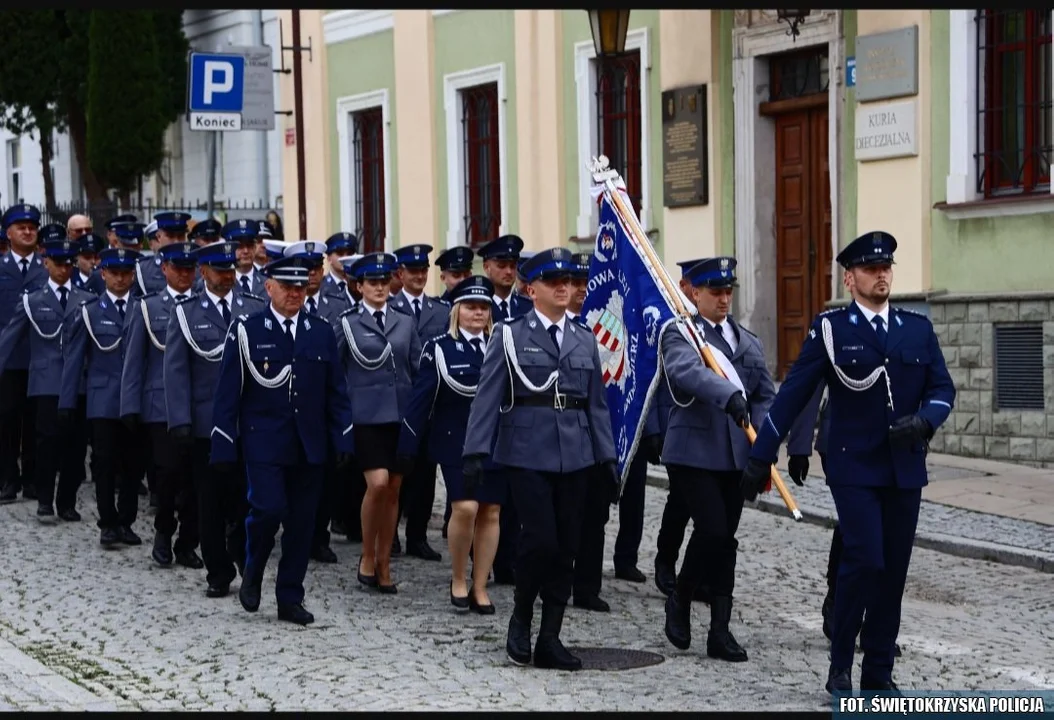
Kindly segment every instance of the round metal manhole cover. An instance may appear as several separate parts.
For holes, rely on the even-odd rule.
[[[657,653],[628,649],[591,647],[568,647],[570,652],[581,659],[584,670],[626,670],[651,666],[664,662],[665,657]]]

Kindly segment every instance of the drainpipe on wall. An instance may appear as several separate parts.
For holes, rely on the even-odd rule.
[[[259,159],[258,194],[260,199],[268,207],[271,203],[269,177],[269,137],[271,131],[256,131],[257,154]],[[251,10],[252,44],[257,47],[264,45],[264,37],[262,9]]]

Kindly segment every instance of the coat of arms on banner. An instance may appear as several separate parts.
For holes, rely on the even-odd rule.
[[[622,296],[617,292],[613,292],[604,308],[590,310],[586,317],[588,323],[592,328],[598,343],[604,382],[606,386],[614,384],[621,390],[625,390],[626,378],[625,367],[626,329],[623,320],[623,312],[624,304]]]

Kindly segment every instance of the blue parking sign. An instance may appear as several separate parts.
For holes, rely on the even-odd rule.
[[[224,54],[190,53],[190,82],[188,111],[193,112],[222,112],[237,113],[243,110],[243,100],[245,65],[245,59],[242,55]]]

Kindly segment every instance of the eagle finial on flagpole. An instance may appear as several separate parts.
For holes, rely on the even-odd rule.
[[[593,177],[594,182],[598,184],[602,184],[607,180],[617,181],[619,177],[617,170],[611,169],[609,158],[603,154],[598,157],[594,157],[589,164],[589,169]]]

